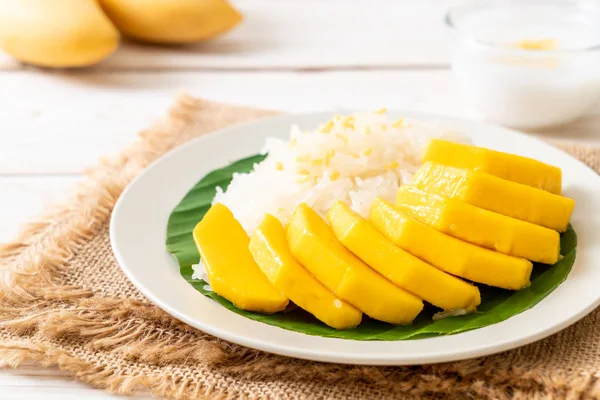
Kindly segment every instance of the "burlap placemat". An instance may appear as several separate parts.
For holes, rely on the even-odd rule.
[[[113,158],[103,160],[99,166],[88,172],[86,181],[77,187],[72,200],[51,210],[38,221],[26,225],[15,242],[4,246],[0,251],[0,366],[15,367],[25,361],[33,361],[67,371],[79,380],[114,392],[127,393],[138,390],[149,390],[157,396],[182,399],[195,398],[236,398],[309,399],[350,398],[362,399],[463,397],[514,398],[600,398],[600,330],[598,310],[571,327],[547,339],[519,349],[484,358],[437,365],[406,367],[370,367],[327,364],[296,360],[255,351],[217,339],[181,323],[154,306],[139,293],[122,273],[114,258],[109,244],[108,225],[111,211],[122,190],[133,177],[163,153],[193,138],[219,128],[272,114],[266,111],[219,104],[183,96],[174,106],[165,121],[141,134],[138,141]],[[600,151],[571,146],[565,149],[599,171]]]

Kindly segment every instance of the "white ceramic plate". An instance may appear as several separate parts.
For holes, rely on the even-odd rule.
[[[544,300],[531,309],[495,325],[455,335],[405,341],[357,341],[317,337],[289,331],[251,320],[230,311],[198,292],[180,276],[178,265],[165,248],[166,225],[170,212],[194,184],[209,171],[260,151],[267,136],[287,138],[291,123],[298,124],[301,129],[313,129],[333,115],[327,112],[297,115],[286,115],[226,129],[198,139],[169,153],[153,164],[131,183],[117,203],[111,219],[111,241],[115,255],[124,272],[137,288],[163,310],[186,323],[215,336],[249,347],[283,355],[320,361],[358,364],[399,365],[442,362],[486,355],[524,345],[548,336],[570,325],[590,312],[599,304],[600,260],[600,244],[594,238],[600,231],[600,176],[580,162],[561,151],[537,140],[507,129],[478,123],[412,112],[390,112],[391,117],[409,117],[438,122],[467,134],[479,145],[536,158],[562,168],[564,194],[578,201],[571,221],[578,236],[577,258],[568,279]]]

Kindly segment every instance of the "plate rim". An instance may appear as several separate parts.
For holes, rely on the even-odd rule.
[[[509,339],[487,346],[466,350],[448,351],[440,355],[426,357],[416,356],[407,356],[401,360],[388,356],[376,357],[372,355],[362,356],[358,354],[345,355],[338,352],[295,350],[286,345],[271,342],[267,343],[245,336],[240,336],[200,322],[168,304],[159,298],[140,281],[132,269],[127,266],[127,262],[121,253],[114,228],[123,203],[130,190],[153,169],[158,168],[165,160],[175,157],[178,153],[231,131],[251,129],[255,126],[276,121],[293,123],[293,119],[354,112],[350,110],[325,110],[327,111],[282,114],[246,122],[214,131],[191,140],[165,153],[139,173],[124,189],[116,203],[111,216],[109,232],[111,247],[120,268],[137,289],[154,304],[177,319],[208,334],[248,347],[271,353],[303,359],[326,362],[362,365],[406,365],[438,363],[452,361],[493,354],[529,344],[555,334],[576,322],[587,315],[600,305],[600,295],[597,295],[595,300],[560,322],[542,331],[523,336],[516,340]],[[511,129],[483,122],[411,110],[389,110],[387,114],[395,114],[428,120],[438,120],[478,126],[484,128],[503,131],[542,145],[551,147],[586,169],[597,175],[593,170],[581,161],[573,157],[563,150],[550,145],[539,139]],[[349,341],[359,343],[366,342],[346,339],[328,338],[293,332],[295,334],[309,336],[318,340]],[[370,343],[394,343],[410,341],[374,341]],[[266,324],[239,316],[261,326]],[[439,337],[416,339],[421,341],[439,338]],[[234,313],[219,305],[225,312]],[[447,335],[442,337],[465,335],[461,333],[456,335]],[[486,328],[480,328],[468,332],[479,331]],[[268,325],[274,329],[284,329]],[[201,297],[205,296],[198,292]]]

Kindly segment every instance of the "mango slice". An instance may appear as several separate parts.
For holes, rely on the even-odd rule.
[[[554,264],[560,258],[560,235],[556,231],[523,221],[485,210],[459,200],[445,197],[421,191],[412,186],[404,185],[397,191],[396,207],[424,223],[442,232],[470,243],[517,257],[521,257],[534,261],[547,264]]]
[[[406,290],[436,306],[446,310],[474,310],[480,303],[480,294],[478,288],[444,272],[426,263],[395,245],[380,233],[364,219],[350,209],[345,203],[339,201],[328,211],[327,218],[335,235],[342,244],[366,263],[398,286]]]
[[[407,324],[413,321],[423,308],[423,304],[421,300],[396,286],[369,267],[345,248],[335,237],[329,226],[317,213],[305,204],[301,204],[295,210],[289,222],[286,230],[288,243],[291,251],[297,260],[305,266],[314,277],[341,299],[353,305],[372,318],[394,324]]]
[[[514,257],[470,244],[440,232],[414,219],[378,197],[372,205],[370,215],[370,222],[384,235],[398,246],[419,258],[448,273],[479,283],[511,290],[519,290],[529,285],[532,268],[532,263],[524,258]]]
[[[414,175],[412,183],[417,188],[428,192],[458,199],[484,209],[515,218],[562,232],[566,230],[575,204],[574,200],[521,184],[498,178],[489,174],[427,162]]]
[[[338,298],[328,289],[319,282],[300,264],[294,258],[288,247],[285,232],[279,220],[271,215],[267,214],[251,238],[249,248],[256,262],[272,284],[287,296],[297,305],[308,312],[327,325],[337,329],[345,329],[355,327],[361,322],[362,314],[358,309]]]
[[[439,139],[432,139],[422,156],[423,163],[429,161],[449,166],[474,170],[489,174],[504,179],[547,191],[554,194],[561,194],[561,169],[530,158],[519,156],[470,145],[451,142]]]
[[[193,230],[193,237],[207,273],[209,282],[214,291],[231,302],[237,307],[244,310],[271,313],[282,311],[288,304],[288,299],[277,289],[271,284],[258,267],[248,249],[250,239],[240,224],[227,207],[221,204],[214,204]]]

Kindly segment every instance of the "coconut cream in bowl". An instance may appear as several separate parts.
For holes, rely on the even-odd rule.
[[[582,116],[600,98],[600,14],[597,8],[598,2],[588,3],[553,1],[501,2],[495,1],[482,1],[453,8],[447,13],[445,21],[452,38],[452,65],[460,87],[464,94],[479,111],[490,120],[505,125],[527,129],[538,129],[563,124]]]

